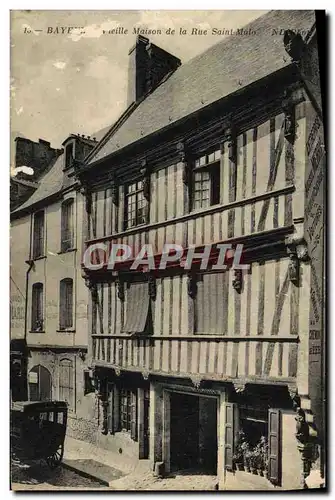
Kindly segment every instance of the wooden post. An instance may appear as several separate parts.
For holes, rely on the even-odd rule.
[[[163,404],[161,390],[157,384],[150,382],[150,399],[149,422],[150,435],[149,456],[153,469],[156,462],[162,462],[162,430],[163,408]]]
[[[226,480],[226,474],[225,467],[226,469],[225,458],[225,439],[226,411],[227,394],[224,389],[220,394],[218,404],[218,427],[217,431],[218,443],[218,449],[217,472],[219,487],[219,489],[224,489],[224,485]]]
[[[162,452],[165,472],[168,473],[170,472],[170,409],[171,405],[170,398],[170,394],[168,391],[164,391],[163,394],[163,435]]]
[[[144,389],[142,388],[138,388],[138,408],[137,412],[138,416],[138,432],[139,454],[139,459],[147,458],[145,457],[144,440]]]

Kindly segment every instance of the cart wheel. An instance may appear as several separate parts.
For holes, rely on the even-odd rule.
[[[63,458],[64,448],[64,444],[61,444],[57,450],[57,451],[53,453],[53,454],[46,458],[46,462],[50,469],[54,469],[58,467],[60,465]]]

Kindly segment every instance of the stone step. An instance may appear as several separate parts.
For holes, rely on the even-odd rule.
[[[81,475],[95,480],[106,486],[110,486],[112,482],[123,477],[125,473],[115,468],[109,466],[98,461],[91,459],[63,459],[62,466],[71,470],[72,470]]]

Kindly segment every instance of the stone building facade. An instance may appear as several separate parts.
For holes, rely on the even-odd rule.
[[[38,187],[30,197],[11,213],[11,329],[12,363],[16,360],[22,363],[19,379],[12,379],[12,398],[35,400],[66,400],[69,405],[68,433],[76,437],[92,441],[95,430],[95,395],[88,378],[87,351],[87,314],[88,292],[81,275],[82,222],[84,215],[84,199],[73,176],[74,161],[81,160],[95,144],[94,140],[79,135],[70,135],[63,144],[63,150],[58,151],[57,158],[45,158],[44,172],[40,178]],[[33,154],[36,149],[30,148],[31,156],[27,166],[39,164],[39,157],[34,158]],[[22,156],[21,140],[16,140],[17,158]],[[27,157],[23,155],[22,161],[27,165]],[[24,145],[32,142],[25,139]]]

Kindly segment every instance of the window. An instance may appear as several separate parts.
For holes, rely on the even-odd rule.
[[[143,191],[143,181],[141,180],[130,184],[126,187],[125,198],[125,208],[124,229],[131,228],[147,222],[147,201],[144,196]]]
[[[43,283],[35,283],[32,288],[32,331],[39,332],[43,331],[44,324],[43,317]]]
[[[227,334],[227,328],[226,319],[228,312],[228,282],[229,278],[227,270],[226,272],[204,273],[200,273],[194,277],[197,286],[196,291],[196,295],[194,299],[194,333],[201,335],[202,334],[224,335]]]
[[[193,188],[193,209],[197,209],[206,208],[212,205],[218,204],[220,201],[220,161],[221,153],[219,149],[209,154],[202,156],[195,161],[193,175],[194,175]]]
[[[60,300],[59,323],[60,329],[62,330],[73,327],[73,279],[67,278],[60,281]]]
[[[74,156],[74,147],[73,143],[71,143],[67,145],[65,151],[65,167],[66,169],[71,167],[72,165],[73,160]]]
[[[73,367],[73,362],[69,359],[61,359],[59,366],[59,401],[66,401],[71,409],[74,409],[74,391],[73,380],[74,376]]]
[[[35,259],[44,255],[44,211],[39,211],[34,216],[33,239],[33,258]]]
[[[120,411],[120,416],[121,430],[130,431],[131,429],[131,406],[132,392],[129,390],[122,390],[121,392]]]
[[[122,389],[120,392],[120,426],[121,430],[125,431],[130,432],[132,440],[137,440],[137,390]]]
[[[231,470],[236,469],[254,473],[266,477],[274,484],[281,486],[282,442],[281,422],[282,422],[281,410],[286,409],[292,410],[292,405],[288,392],[284,387],[272,388],[251,386],[246,387],[244,391],[233,395],[234,402],[226,403],[225,441],[226,469]]]
[[[64,252],[68,250],[73,248],[74,241],[73,232],[74,234],[73,227],[73,205],[74,207],[73,199],[69,199],[62,203],[61,212],[61,251]]]
[[[51,374],[48,369],[41,365],[35,365],[30,371],[28,375],[29,395],[29,401],[48,401],[52,400],[52,379]]]
[[[126,286],[126,292],[125,296],[126,302],[126,319],[121,332],[132,334],[151,334],[153,331],[150,299],[148,287],[148,282],[138,282],[130,283],[128,282]]]

